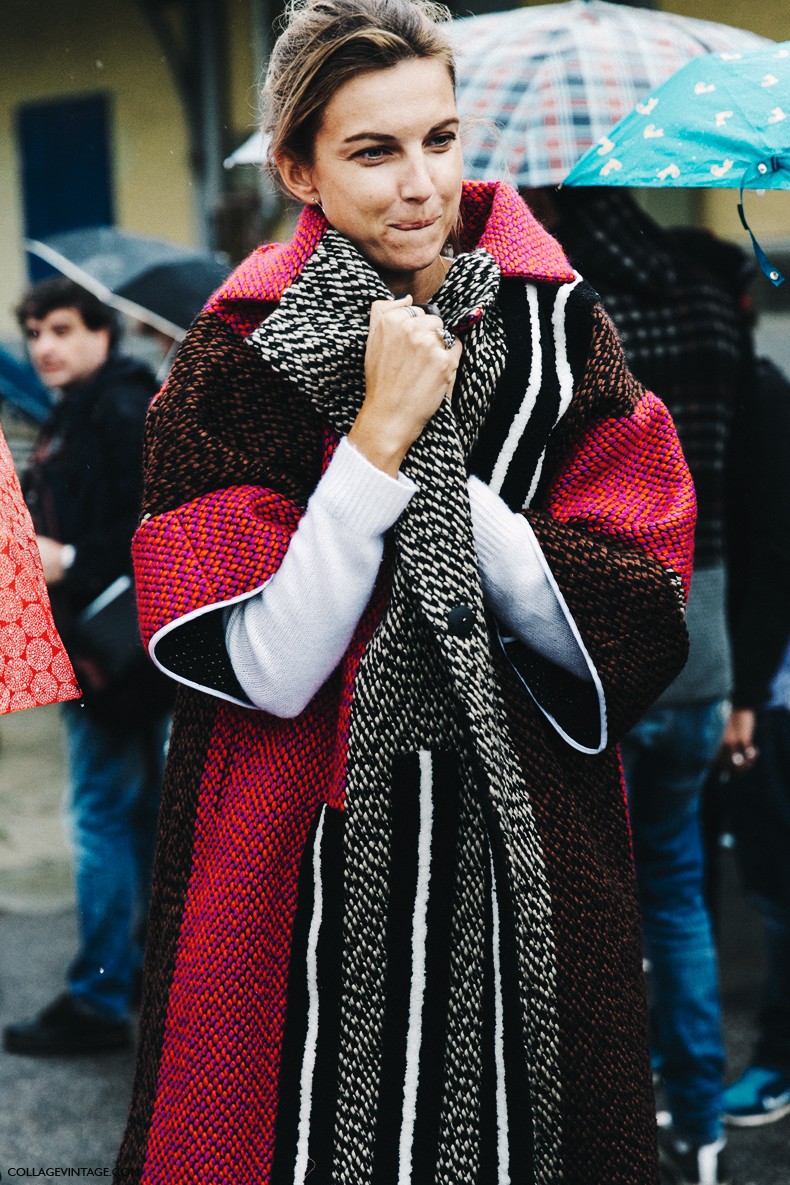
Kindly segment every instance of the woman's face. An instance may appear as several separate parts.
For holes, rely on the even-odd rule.
[[[419,287],[419,274],[434,265],[455,224],[461,196],[462,160],[459,139],[459,123],[451,80],[446,66],[437,59],[414,59],[387,69],[362,74],[345,83],[328,103],[314,146],[314,164],[310,167],[280,162],[286,184],[304,201],[318,200],[330,224],[350,239],[398,296]]]

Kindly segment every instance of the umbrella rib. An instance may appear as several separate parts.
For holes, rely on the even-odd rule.
[[[118,311],[143,322],[178,341],[182,341],[185,335],[185,330],[167,319],[124,297],[117,294],[50,246],[38,240],[28,240],[26,242],[27,250],[40,258]]]

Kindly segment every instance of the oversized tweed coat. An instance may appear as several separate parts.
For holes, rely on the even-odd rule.
[[[375,591],[337,670],[298,718],[282,720],[251,709],[229,665],[223,641],[223,607],[256,593],[276,570],[312,490],[361,403],[368,306],[387,292],[358,252],[315,211],[304,212],[291,244],[261,248],[240,267],[196,321],[149,416],[144,516],[134,544],[142,628],[154,659],[183,683],[171,741],[155,876],[139,1061],[131,1116],[116,1171],[118,1182],[349,1185],[505,1185],[654,1185],[654,1107],[647,1056],[638,923],[625,804],[615,743],[677,672],[686,658],[683,600],[689,574],[695,498],[673,428],[660,401],[635,384],[597,298],[509,187],[477,184],[464,188],[462,249],[436,299],[446,323],[465,343],[452,405],[445,403],[403,463],[420,490],[391,532]],[[530,518],[562,604],[589,662],[590,680],[578,680],[501,633],[482,602],[466,488],[470,470]]]

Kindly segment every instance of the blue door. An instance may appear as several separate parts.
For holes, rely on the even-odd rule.
[[[16,128],[20,164],[25,233],[26,237],[39,239],[56,232],[88,226],[114,224],[114,210],[110,141],[110,102],[106,93],[23,104],[16,111]],[[28,255],[28,269],[31,280],[36,280],[53,271],[46,263]]]

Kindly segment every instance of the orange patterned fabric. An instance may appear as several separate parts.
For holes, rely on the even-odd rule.
[[[54,625],[31,520],[23,499],[7,443],[0,431],[0,713],[78,698],[80,694],[71,665]]]

